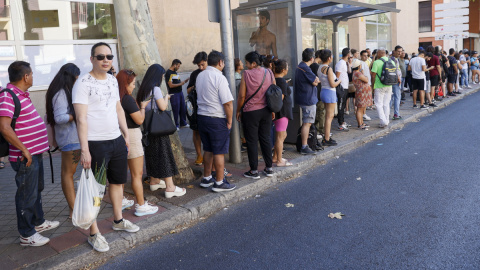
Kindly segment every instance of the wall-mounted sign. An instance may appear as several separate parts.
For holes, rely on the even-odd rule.
[[[32,28],[40,28],[55,27],[59,27],[59,25],[58,10],[32,10],[30,12],[32,19]]]
[[[461,39],[465,39],[469,38],[469,33],[467,32],[463,32],[465,33],[452,33],[436,35],[435,38],[435,40],[450,40]]]

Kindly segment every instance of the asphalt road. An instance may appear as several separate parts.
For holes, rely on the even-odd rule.
[[[480,94],[477,93],[453,104],[399,130],[309,172],[303,176],[275,187],[250,199],[229,208],[180,233],[169,235],[154,243],[142,246],[114,259],[100,269],[480,269],[480,199],[479,125],[480,107]],[[331,219],[326,216],[332,212],[341,212],[345,215],[342,220]],[[293,208],[284,205],[293,204]]]

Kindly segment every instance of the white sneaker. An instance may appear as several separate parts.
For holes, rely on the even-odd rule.
[[[148,201],[145,201],[144,205],[142,205],[136,204],[135,206],[136,212],[135,210],[135,215],[138,216],[150,215],[155,213],[158,211],[158,207],[150,204],[149,205]]]
[[[348,115],[351,113],[349,111],[345,111],[345,114]]]
[[[180,127],[183,128],[189,128],[191,126],[188,124],[185,125]]]
[[[104,237],[104,236],[99,232],[92,236],[88,236],[88,242],[96,251],[101,252],[105,252],[109,250],[109,246],[108,243]]]
[[[38,233],[52,229],[57,228],[59,226],[59,222],[57,221],[51,221],[45,220],[44,223],[38,226],[35,226],[35,229],[37,233]]]
[[[50,241],[50,239],[41,235],[40,233],[36,232],[35,234],[29,237],[26,237],[20,236],[20,245],[23,246],[42,246],[46,244]]]
[[[134,200],[129,200],[124,196],[122,200],[122,210],[123,210],[130,207],[134,205]]]
[[[123,219],[122,222],[118,223],[118,224],[114,222],[112,226],[113,230],[123,230],[129,232],[135,232],[139,231],[140,227],[136,225],[129,221],[125,219]]]
[[[363,117],[364,120],[366,121],[370,121],[371,119],[368,115],[364,114]]]
[[[466,88],[471,89],[473,87],[469,86],[466,86]]]
[[[164,180],[160,180],[160,183],[158,184],[150,185],[150,190],[152,191],[156,191],[158,189],[162,188],[162,189],[166,188],[166,184]]]
[[[317,135],[317,140],[322,140],[323,138],[324,137],[320,134]]]

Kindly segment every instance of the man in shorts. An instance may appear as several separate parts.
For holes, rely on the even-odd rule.
[[[223,192],[235,189],[235,185],[227,182],[224,173],[225,161],[224,156],[229,150],[230,132],[232,124],[233,114],[233,97],[230,90],[228,82],[222,71],[225,66],[224,55],[220,52],[214,50],[208,54],[207,60],[208,67],[198,75],[195,86],[197,93],[198,118],[197,119],[199,131],[204,152],[203,160],[204,168],[204,176],[199,185],[204,188],[212,187],[212,191],[217,192]],[[216,174],[216,180],[212,175],[212,164],[215,168],[216,172],[221,172]]]
[[[453,91],[453,88],[457,81],[458,71],[457,61],[455,57],[454,58],[455,53],[455,49],[451,48],[450,48],[449,52],[449,56],[447,57],[449,64],[449,66],[447,74],[447,85],[448,91],[447,95],[450,96],[456,96]]]
[[[427,109],[428,107],[424,105],[425,98],[426,80],[426,74],[424,73],[434,68],[427,68],[425,58],[425,51],[420,51],[417,57],[411,59],[408,69],[412,72],[412,77],[413,99],[413,108],[418,108],[417,103],[416,105],[417,99],[417,94],[420,93],[420,99],[421,109]]]
[[[72,91],[72,101],[76,114],[77,129],[81,147],[81,157],[80,161],[84,169],[92,169],[94,174],[104,165],[107,169],[106,173],[109,184],[109,195],[112,202],[114,218],[112,226],[113,230],[123,230],[129,232],[136,232],[141,228],[122,217],[123,184],[127,183],[127,157],[129,145],[129,135],[124,112],[120,101],[118,85],[116,78],[108,73],[112,65],[113,57],[111,48],[108,44],[101,42],[92,46],[90,60],[93,67],[90,72],[77,79]],[[91,226],[88,242],[96,251],[105,252],[109,250],[109,245],[101,234],[95,221]]]
[[[300,153],[305,155],[310,154],[316,154],[316,152],[309,147],[307,143],[310,129],[310,126],[315,122],[317,102],[318,102],[317,91],[316,87],[320,81],[318,77],[311,70],[310,66],[314,61],[314,49],[308,48],[302,52],[302,62],[300,62],[295,72],[295,87],[294,98],[296,103],[301,106],[302,114],[302,123],[301,133],[302,147]]]

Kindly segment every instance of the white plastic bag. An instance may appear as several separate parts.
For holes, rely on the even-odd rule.
[[[76,195],[72,217],[72,221],[73,225],[79,227],[83,229],[88,229],[95,220],[100,210],[101,202],[105,193],[105,185],[101,185],[96,181],[91,169],[83,169],[79,183]]]

